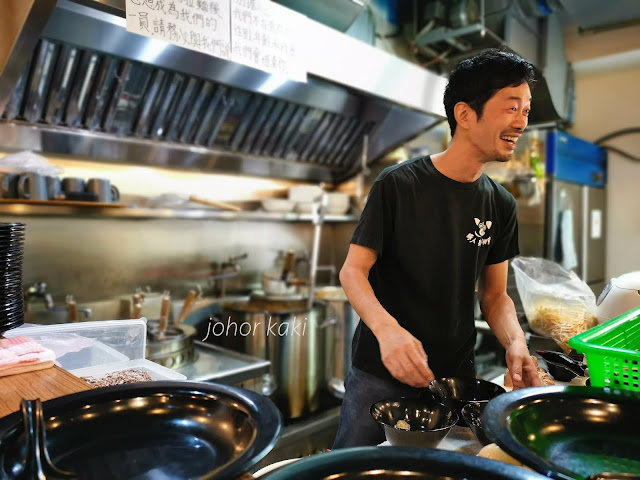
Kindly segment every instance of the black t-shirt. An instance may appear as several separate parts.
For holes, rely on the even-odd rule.
[[[463,183],[452,180],[438,171],[429,156],[412,159],[385,169],[373,184],[364,210],[350,242],[378,252],[378,258],[369,273],[369,281],[379,302],[401,325],[421,341],[429,358],[429,364],[436,378],[456,376],[473,355],[476,333],[474,322],[474,293],[477,280],[485,265],[500,263],[519,254],[515,198],[500,185],[484,174],[475,182]],[[393,379],[381,361],[378,341],[364,322],[360,321],[353,340],[353,366],[384,379]]]

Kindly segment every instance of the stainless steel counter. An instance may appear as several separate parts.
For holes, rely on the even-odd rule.
[[[214,381],[227,384],[234,384],[258,377],[269,372],[270,364],[269,360],[264,360],[200,341],[194,341],[195,346],[198,357],[196,361],[175,370],[186,376],[189,381]]]

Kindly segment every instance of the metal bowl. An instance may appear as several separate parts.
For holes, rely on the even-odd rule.
[[[429,390],[436,400],[448,406],[456,412],[460,418],[458,424],[466,427],[466,423],[462,419],[461,410],[467,403],[474,402],[487,402],[497,396],[506,392],[504,388],[496,384],[486,380],[477,378],[442,378],[433,380],[429,386]]]
[[[390,444],[394,446],[436,447],[449,433],[458,420],[458,415],[448,407],[431,399],[415,399],[402,398],[384,400],[377,402],[370,407],[370,413],[374,420],[384,427],[386,437]],[[407,422],[409,430],[397,426],[399,421]]]
[[[517,390],[500,396],[487,404],[484,416],[484,428],[489,438],[509,454],[531,468],[553,479],[587,479],[602,472],[633,474],[640,479],[640,423],[638,413],[640,409],[640,399],[636,393],[595,387],[561,386],[549,386]],[[614,475],[605,478],[618,478]]]
[[[80,478],[90,478],[94,480],[146,478],[198,478],[207,479],[234,478],[247,471],[270,451],[280,436],[282,425],[281,415],[273,403],[261,395],[239,388],[209,383],[187,382],[162,382],[158,381],[95,389],[49,400],[42,404],[43,444],[48,452],[48,459],[29,447],[34,443],[33,435],[24,435],[29,420],[25,413],[24,424],[19,412],[0,419],[0,479],[31,478],[28,471],[37,456],[42,464],[76,474]]]
[[[461,415],[463,419],[472,431],[476,437],[483,445],[487,445],[491,442],[486,435],[483,428],[483,412],[488,402],[470,402],[461,409]]]
[[[436,449],[409,447],[354,447],[313,455],[283,466],[263,476],[260,480],[328,480],[332,479],[347,480],[461,480],[542,480],[546,478],[532,471],[497,461],[457,452]]]

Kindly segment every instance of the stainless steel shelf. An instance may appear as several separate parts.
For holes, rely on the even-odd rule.
[[[101,207],[45,205],[3,204],[0,208],[0,215],[19,216],[52,216],[99,217],[129,219],[189,219],[200,220],[204,219],[238,221],[312,222],[312,214],[290,213],[276,213],[261,211],[244,211],[238,212],[196,208],[171,209],[165,208],[150,208],[128,207],[124,208],[106,207]],[[324,222],[356,222],[360,215],[347,214],[343,215],[328,215],[324,216]]]

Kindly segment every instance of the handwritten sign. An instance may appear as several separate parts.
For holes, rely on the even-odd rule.
[[[280,76],[306,83],[307,76],[301,39],[307,17],[269,0],[231,0],[231,14],[232,60]]]
[[[126,0],[126,29],[131,32],[156,39],[164,40],[183,47],[226,59],[231,59],[230,14],[230,0]]]

